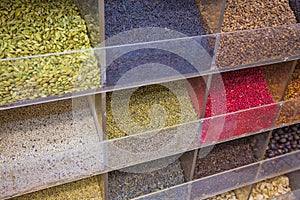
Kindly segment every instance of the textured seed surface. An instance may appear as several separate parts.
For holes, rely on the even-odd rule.
[[[273,103],[272,96],[268,88],[267,81],[264,76],[264,68],[253,68],[229,72],[223,73],[213,76],[209,95],[205,112],[205,118],[233,112],[261,106]],[[235,136],[260,130],[263,128],[267,128],[271,126],[275,119],[275,114],[277,110],[277,106],[271,106],[267,107],[263,107],[259,109],[254,109],[243,112],[227,115],[229,116],[205,120],[203,127],[203,129],[200,143],[212,143],[210,142],[226,139]],[[224,129],[211,132],[214,125],[217,124]],[[276,78],[282,77],[282,74],[277,74]],[[197,103],[193,105],[197,108]],[[281,88],[277,87],[278,91]],[[203,110],[197,109],[201,112]]]
[[[195,171],[194,178],[195,179],[201,178],[207,176],[218,173],[235,168],[249,164],[257,161],[258,160],[254,157],[253,150],[251,146],[251,141],[253,141],[253,138],[245,138],[239,139],[216,145],[209,153],[206,157],[201,158],[202,154],[198,154],[198,158],[197,158]],[[226,182],[226,180],[219,180],[222,181]]]
[[[175,82],[159,85],[153,85],[141,87],[135,90],[122,90],[107,94],[107,135],[109,139],[111,139],[158,129],[171,126],[182,123],[192,121],[197,119],[196,114],[192,106],[184,81]],[[120,121],[113,115],[123,116]],[[124,105],[129,104],[128,111]],[[131,96],[126,96],[132,92],[133,92]]]
[[[240,65],[250,64],[267,60],[285,57],[298,54],[299,53],[300,39],[299,41],[300,29],[298,25],[294,27],[284,27],[271,29],[253,30],[222,35],[217,56],[217,65],[220,67],[232,67]],[[226,5],[223,24],[222,25],[222,32],[229,32],[233,31],[253,29],[278,26],[282,25],[295,24],[296,20],[287,0],[283,0],[251,1],[229,0]]]
[[[298,61],[295,69],[292,75],[292,78],[287,88],[287,90],[284,97],[284,100],[290,100],[290,102],[284,103],[281,110],[277,123],[279,125],[285,124],[289,124],[300,120],[300,113],[299,109],[300,105],[300,101],[298,99],[300,96],[300,61]]]
[[[205,200],[238,200],[237,196],[236,195],[233,191],[231,191],[224,193],[207,199]]]
[[[1,1],[0,22],[0,58],[16,58],[26,56],[31,56],[50,53],[89,49],[91,47],[87,33],[85,22],[80,16],[76,6],[70,1],[59,2],[37,1],[23,1],[19,0],[9,1]],[[0,106],[6,104],[55,95],[61,95],[75,91],[96,88],[100,86],[100,77],[96,59],[92,50],[87,51],[60,55],[53,55],[42,57],[25,58],[14,60],[0,60],[0,94],[1,92]]]
[[[283,176],[276,177],[271,179],[265,180],[258,183],[254,185],[250,198],[250,200],[265,200],[291,192],[291,189],[289,185],[289,181],[288,177],[283,175]]]
[[[49,153],[52,153],[71,149],[78,145],[83,145],[97,139],[97,135],[93,119],[90,113],[86,98],[74,100],[74,106],[70,100],[50,103],[15,109],[13,113],[11,110],[0,111],[0,117],[0,135],[2,139],[0,151],[0,163],[4,163],[11,162],[15,159],[20,159],[25,158],[28,156],[42,156]]]
[[[224,16],[224,21],[222,27],[222,32],[227,32],[241,30],[261,28],[265,27],[285,25],[292,24],[296,23],[295,17],[289,5],[289,0],[276,0],[254,1],[228,0],[226,6]]]
[[[82,151],[83,147],[93,143],[99,140],[92,116],[90,112],[86,98],[81,98],[70,100],[53,102],[53,103],[42,104],[14,109],[14,113],[9,110],[0,111],[0,146],[0,166],[2,178],[0,184],[0,198],[7,196],[33,188],[37,188],[44,187],[64,178],[72,178],[91,173],[96,167],[98,171],[101,168],[100,157],[88,151]]]
[[[178,160],[174,162],[157,170],[149,172],[141,173],[132,173],[121,171],[114,171],[109,173],[108,184],[108,192],[110,199],[118,200],[122,200],[129,199],[163,189],[180,184],[184,182],[184,176]],[[147,164],[143,164],[141,169],[147,170],[148,168]]]
[[[105,2],[105,15],[106,37],[110,37],[119,33],[125,31],[131,30],[137,28],[154,27],[167,28],[173,30],[178,31],[189,36],[198,35],[202,35],[204,32],[200,19],[200,13],[194,0],[177,0],[179,1],[169,0],[162,1],[154,0],[142,0],[124,1],[120,2],[115,0],[109,0]]]
[[[270,158],[288,153],[289,153],[293,151],[300,150],[300,124],[295,124],[297,125],[293,125],[273,130],[272,135],[269,142],[265,155],[266,158]]]
[[[203,25],[206,31],[206,33],[216,33],[219,31],[218,29],[220,21],[221,14],[223,1],[221,0],[216,0],[212,1],[208,0],[196,0],[198,7],[199,8],[201,13],[201,17],[203,21]]]
[[[51,188],[28,194],[18,197],[11,199],[14,200],[38,200],[42,199],[49,200],[64,200],[69,199],[67,200],[80,199],[87,199],[102,200],[103,198],[101,191],[103,191],[104,183],[100,182],[96,176],[95,177],[91,177],[89,178],[76,181],[62,185]]]
[[[284,99],[285,100],[287,100],[296,99],[300,97],[300,60],[298,60],[296,67],[292,75],[292,79],[288,86]]]

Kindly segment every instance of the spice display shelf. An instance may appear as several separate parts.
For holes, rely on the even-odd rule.
[[[300,101],[297,90],[297,66],[290,88],[288,85],[297,61],[300,57],[300,26],[297,8],[287,1],[257,2],[249,3],[236,0],[181,0],[177,1],[139,0],[132,1],[104,0],[50,0],[2,0],[0,4],[0,39],[0,93],[0,145],[0,186],[0,200],[44,189],[39,195],[51,195],[46,188],[57,186],[59,191],[69,188],[76,188],[75,181],[82,179],[90,183],[88,193],[97,190],[95,198],[109,199],[109,191],[114,193],[114,185],[129,183],[117,176],[130,168],[139,169],[140,165],[151,165],[158,160],[165,162],[171,157],[176,157],[175,171],[166,169],[141,176],[143,181],[157,173],[164,180],[167,173],[176,174],[180,171],[178,179],[155,184],[153,179],[149,179],[151,186],[138,188],[139,195],[146,194],[145,190],[158,191],[136,199],[196,199],[209,197],[265,179],[299,170],[300,150],[266,160],[262,160],[272,136],[271,130],[300,122]],[[211,166],[210,174],[201,163],[201,155],[215,145],[215,149],[203,162],[220,162],[215,158],[223,153],[232,163],[221,162],[219,167]],[[130,91],[134,91],[129,107],[129,113],[124,117],[125,123],[114,122],[116,114],[121,114],[127,103],[123,95]],[[235,150],[245,151],[244,160],[227,157]],[[214,101],[223,104],[220,110],[212,107]],[[135,180],[136,175],[128,173],[123,177]],[[167,91],[161,86],[173,87],[174,91]],[[111,96],[121,94],[114,103]],[[114,110],[110,108],[111,101],[118,107]],[[137,124],[126,123],[133,118]],[[219,98],[224,95],[229,98],[225,101]],[[109,187],[108,180],[116,179]],[[62,191],[62,199],[69,195]],[[182,175],[187,183],[173,186],[183,182]],[[219,92],[224,82],[226,87]],[[179,84],[185,81],[190,84]]]
[[[184,196],[194,198],[200,199],[204,199],[210,197],[232,190],[245,186],[250,185],[263,180],[298,170],[300,169],[300,150],[292,153],[266,160],[260,161],[255,163],[214,175],[196,180],[173,187],[154,193],[140,197],[134,199],[148,200],[146,199],[177,199],[175,194],[184,193]]]
[[[70,149],[57,152],[50,152],[43,154],[38,154],[34,157],[29,156],[15,159],[10,162],[1,164],[1,186],[5,188],[4,192],[0,198],[30,192],[94,175],[100,174],[154,160],[174,155],[220,143],[224,143],[236,139],[246,137],[251,135],[255,136],[259,133],[283,126],[288,124],[278,124],[274,127],[275,121],[272,126],[266,127],[262,129],[258,127],[250,132],[246,132],[238,136],[232,135],[225,139],[215,140],[208,143],[200,143],[200,138],[199,131],[207,119],[220,127],[232,124],[225,121],[225,118],[231,115],[240,115],[240,113],[246,113],[254,110],[264,112],[266,107],[273,107],[275,104],[279,108],[292,101],[284,101],[265,106],[235,112],[196,121],[167,128],[110,140],[106,140],[98,142],[93,142],[94,139],[83,136],[89,132],[78,132],[81,136],[86,137],[86,143],[75,148],[67,144]],[[29,137],[22,137],[22,140],[38,147],[39,142],[29,141]],[[64,136],[65,140],[76,141],[75,138],[71,138]],[[78,123],[79,118],[73,122]],[[255,121],[251,126],[255,126]],[[291,124],[296,122],[290,121]],[[44,150],[41,146],[41,150]]]
[[[300,24],[275,27],[215,34],[185,38],[165,40],[134,44],[128,44],[116,46],[96,48],[92,49],[61,53],[54,53],[16,58],[6,58],[0,60],[1,65],[11,66],[9,72],[2,71],[1,82],[3,93],[1,101],[0,110],[65,99],[74,97],[90,95],[154,84],[167,82],[229,71],[259,66],[293,60],[300,58],[300,44],[298,36],[300,35]],[[216,64],[215,59],[223,49],[214,43],[211,56],[205,45],[211,41],[217,42],[220,38],[235,38],[238,44],[243,44],[245,49],[243,53],[243,61],[236,63]],[[25,85],[22,85],[18,88],[12,88],[11,84],[20,79],[19,75],[24,74],[31,68],[34,70],[42,70],[43,74],[35,72],[30,73]],[[85,59],[95,56],[98,60],[98,65],[93,65],[92,61],[80,61],[76,66],[79,70],[73,71],[72,59]],[[50,63],[57,59],[56,64],[62,66],[70,65],[64,69],[59,69],[50,73],[45,63]],[[283,50],[275,51],[273,49],[274,55],[265,54],[260,54],[260,50],[265,48],[274,49],[281,45]],[[159,59],[155,62],[150,60],[158,57],[166,54],[162,50],[171,52],[162,63]],[[61,82],[64,84],[71,83],[68,89],[60,88],[60,92],[54,87]],[[227,44],[227,48],[232,49],[232,52],[238,52],[238,48],[236,44]],[[157,49],[152,52],[140,52],[140,49]],[[128,68],[128,65],[133,66],[143,65],[143,63],[148,63],[148,65]],[[269,38],[268,46],[263,42],[264,38]],[[256,49],[259,55],[253,55],[253,49]],[[48,85],[50,89],[46,91],[43,85]],[[57,95],[48,93],[52,91],[58,91]],[[290,45],[288,46],[282,46],[282,41]],[[136,52],[136,55],[127,54],[129,52]],[[74,74],[71,77],[66,77],[68,73]],[[106,55],[104,60],[99,60],[103,55]],[[119,70],[111,71],[117,67]],[[155,64],[149,65],[150,61]],[[177,64],[173,63],[175,58]],[[43,83],[38,82],[40,79]],[[286,32],[290,34],[282,34]],[[23,96],[29,94],[31,96]],[[47,78],[48,75],[52,77]]]

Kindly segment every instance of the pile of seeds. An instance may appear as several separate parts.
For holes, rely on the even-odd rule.
[[[81,18],[75,5],[70,1],[60,2],[49,2],[45,1],[38,2],[21,1],[16,0],[12,2],[7,0],[1,1],[0,22],[1,37],[0,44],[0,58],[16,58],[26,56],[31,56],[50,53],[65,52],[75,50],[83,50],[91,48],[86,28],[85,21]],[[3,96],[0,100],[0,105],[8,104],[25,100],[56,95],[61,95],[66,93],[99,87],[100,85],[100,73],[94,53],[90,49],[82,52],[64,54],[58,55],[38,56],[30,58],[25,58],[13,60],[0,60],[0,92]]]
[[[215,1],[201,0],[196,0],[196,1],[201,13],[201,17],[203,21],[203,25],[206,31],[206,33],[210,34],[211,33],[217,33],[219,30],[219,24],[221,19],[222,9],[224,1],[220,0]]]
[[[228,0],[226,6],[224,16],[224,21],[222,27],[222,32],[227,32],[252,29],[257,29],[243,32],[239,32],[221,35],[220,42],[216,63],[220,67],[232,67],[240,65],[251,64],[257,62],[294,55],[299,52],[300,40],[299,42],[300,26],[288,27],[283,27],[268,29],[258,29],[259,28],[279,26],[282,25],[295,24],[296,20],[287,0],[246,1],[234,0]]]
[[[205,112],[205,118],[246,109],[253,108],[273,103],[272,95],[268,89],[268,85],[263,73],[263,68],[252,68],[241,70],[223,73],[220,75],[214,75],[212,82]],[[204,121],[201,143],[210,143],[214,141],[222,140],[228,138],[246,133],[257,131],[271,126],[275,119],[275,115],[277,110],[277,106],[268,106],[257,109],[253,109],[246,112],[242,112],[224,117],[223,122],[221,118],[212,119]],[[210,124],[216,124],[221,123],[220,125],[225,127],[221,130],[208,134],[211,128]],[[201,95],[198,101],[201,102]],[[198,108],[198,105],[194,105],[195,108]],[[254,120],[256,124],[252,124]],[[201,112],[201,109],[196,109]]]
[[[288,153],[293,151],[300,150],[300,124],[295,124],[297,125],[293,125],[273,130],[265,155],[266,158],[270,158]]]
[[[281,176],[265,180],[255,184],[252,191],[250,198],[250,200],[265,200],[276,197],[291,192],[291,189],[289,185],[289,179],[287,176],[283,175]],[[233,200],[242,199],[240,200],[247,198],[249,193],[248,187],[243,187],[245,188],[240,188],[233,191],[231,191],[206,199],[209,200]],[[242,192],[244,189],[246,193],[242,196],[241,197],[237,196],[237,194]],[[291,199],[295,199],[292,197],[291,195]]]
[[[292,75],[292,78],[287,88],[284,98],[284,100],[290,100],[289,102],[285,102],[282,106],[281,111],[279,117],[277,121],[277,125],[287,124],[287,125],[299,120],[300,120],[300,113],[298,110],[299,106],[300,106],[298,98],[300,97],[300,86],[299,82],[300,78],[300,61],[298,61],[295,69]]]
[[[255,157],[253,149],[251,145],[251,138],[242,138],[240,139],[231,141],[219,144],[213,147],[209,154],[202,158],[200,158],[201,154],[198,154],[198,158],[197,158],[194,176],[194,179],[196,179],[211,175],[242,166],[258,161]],[[219,180],[222,181],[226,182],[226,180]],[[210,148],[209,146],[205,148]]]
[[[108,0],[105,3],[105,33],[107,46],[141,42],[163,40],[173,38],[182,38],[182,37],[203,35],[205,33],[200,20],[201,16],[195,0],[167,0],[163,1],[155,0],[138,0],[128,1]],[[125,49],[117,48],[107,51],[107,58],[113,57],[117,55],[121,52],[123,54],[114,59],[114,63],[110,63],[106,70],[107,82],[107,86],[114,86],[120,78],[127,72],[138,68],[138,66],[150,64],[160,65],[164,65],[170,68],[167,73],[163,70],[167,68],[159,66],[158,69],[147,72],[147,68],[142,72],[137,73],[133,80],[127,80],[129,84],[140,80],[144,81],[174,76],[196,73],[200,71],[209,69],[212,56],[210,55],[212,48],[208,47],[208,42],[206,38],[198,38],[196,39],[186,39],[179,41],[174,41],[166,42],[152,46],[144,45]],[[194,52],[186,56],[186,50],[188,47]],[[199,48],[205,47],[203,51],[199,52]],[[199,62],[190,64],[191,60]],[[133,31],[128,34],[124,33],[127,31]],[[176,53],[173,52],[176,48]]]
[[[237,196],[236,195],[234,192],[235,191],[231,191],[224,193],[207,199],[205,200],[238,200]]]
[[[105,20],[106,32],[105,34],[107,38],[122,32],[138,28],[154,27],[167,28],[173,30],[178,31],[189,36],[202,35],[204,32],[200,19],[200,13],[197,7],[195,0],[180,0],[176,1],[172,0],[161,1],[157,0],[143,0],[125,1],[109,0],[105,2]]]
[[[291,192],[291,189],[289,185],[289,179],[288,177],[283,175],[284,176],[281,176],[277,177],[262,181],[254,185],[251,195],[249,199],[251,200],[262,199],[260,200],[265,200]]]
[[[113,171],[108,174],[108,194],[110,199],[118,200],[122,200],[129,199],[154,192],[173,186],[180,184],[184,182],[184,176],[178,160],[169,165],[157,170],[149,172],[141,173],[138,171],[135,173],[131,173],[124,171]],[[143,166],[147,169],[147,164]]]
[[[296,67],[292,75],[292,79],[288,86],[284,99],[284,100],[288,100],[300,98],[300,59],[297,63]]]
[[[136,82],[144,82],[159,79],[166,79],[167,77],[178,76],[182,76],[192,74],[197,74],[205,70],[209,69],[210,65],[211,57],[206,51],[206,50],[195,41],[189,40],[183,41],[181,46],[176,42],[163,43],[152,48],[148,48],[145,46],[139,46],[139,49],[124,53],[124,54],[114,60],[106,69],[106,86],[114,86],[118,84],[132,84]],[[108,60],[116,54],[118,55],[118,51],[126,51],[125,48],[121,49],[115,48],[107,51],[107,56]],[[194,52],[189,55],[186,54],[186,47],[192,48]],[[172,47],[168,47],[168,45],[176,46],[177,50],[173,52]],[[204,39],[202,41],[204,44]],[[164,48],[166,49],[159,49]]]
[[[91,45],[93,48],[98,47],[101,43],[103,39],[100,35],[104,33],[104,30],[100,28],[100,17],[99,12],[100,2],[96,0],[83,1],[79,0],[74,0],[74,1],[78,8],[81,15],[84,19],[86,24],[88,35],[89,36]]]
[[[53,200],[77,199],[89,199],[102,200],[103,196],[102,192],[104,191],[104,183],[99,180],[100,178],[96,177],[92,177],[69,183],[51,188],[24,195],[19,197],[13,198],[13,200],[38,200],[42,199]]]
[[[171,126],[182,123],[192,121],[197,119],[187,91],[185,81],[179,81],[175,82],[172,82],[159,85],[155,85],[145,86],[135,89],[117,91],[107,94],[106,104],[107,116],[106,122],[108,139],[116,138],[149,131]]]
[[[15,159],[19,159],[26,158],[26,156],[41,156],[47,154],[71,149],[79,145],[85,145],[90,142],[97,141],[98,137],[93,118],[90,112],[86,98],[75,100],[72,106],[72,100],[61,101],[14,109],[14,113],[9,110],[0,111],[0,130],[1,146],[0,163],[10,162]]]
[[[69,178],[77,177],[83,174],[90,173],[94,167],[100,168],[99,163],[101,161],[99,156],[97,161],[92,152],[83,151],[84,147],[94,143],[99,140],[94,121],[89,109],[88,103],[86,98],[80,98],[71,100],[52,102],[54,103],[41,104],[28,107],[16,108],[13,112],[6,110],[0,112],[0,147],[0,167],[1,169],[0,198],[9,195],[14,194],[16,189],[22,191],[35,186],[41,180],[45,183],[51,185],[53,181],[59,181],[62,177]],[[11,173],[18,181],[13,180]]]

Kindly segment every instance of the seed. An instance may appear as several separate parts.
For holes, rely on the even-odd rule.
[[[84,20],[80,16],[76,7],[70,0],[62,3],[24,4],[22,0],[16,0],[13,5],[17,8],[11,10],[8,15],[3,15],[5,21],[7,22],[3,28],[5,40],[0,42],[0,58],[15,58],[21,56],[35,55],[91,48]],[[56,55],[45,57],[37,57],[25,59],[8,61],[0,61],[0,69],[3,70],[0,74],[0,88],[4,88],[1,95],[7,98],[0,100],[0,106],[8,103],[30,99],[35,99],[32,97],[42,97],[46,96],[39,91],[43,90],[48,91],[47,95],[49,96],[87,89],[100,87],[100,73],[97,62],[92,51],[62,55]],[[69,36],[71,32],[75,35],[83,36],[69,49],[69,44],[73,36]],[[10,11],[11,8],[9,1],[1,3],[5,12]],[[61,76],[61,70],[65,80],[58,83],[62,85],[51,85],[51,83],[57,83],[57,77]],[[79,80],[74,76],[75,72],[83,74],[87,76]],[[14,38],[10,37],[10,32],[16,32]],[[48,20],[42,23],[41,21],[45,15]],[[69,26],[61,26],[67,20]],[[13,93],[11,85],[15,85]],[[22,93],[27,90],[27,96]],[[70,20],[74,18],[75,16],[76,20]]]

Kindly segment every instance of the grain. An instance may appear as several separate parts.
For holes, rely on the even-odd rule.
[[[17,58],[27,56],[31,56],[49,53],[64,52],[69,52],[73,50],[86,50],[81,52],[43,56],[24,58],[13,60],[6,60],[4,59],[0,61],[0,92],[1,94],[0,105],[10,104],[38,98],[59,95],[63,95],[67,93],[89,89],[94,89],[100,87],[100,72],[97,65],[97,61],[92,50],[87,50],[91,47],[87,33],[85,22],[80,16],[76,6],[71,1],[59,2],[35,1],[31,2],[27,1],[0,1],[3,8],[0,12],[1,19],[0,22],[1,37],[0,48],[0,58]]]
[[[186,88],[185,81],[179,81],[158,85],[144,86],[136,89],[116,91],[112,93],[108,93],[106,101],[107,103],[107,135],[109,139],[121,137],[153,130],[161,128],[168,127],[186,122],[192,121],[197,119],[188,94]],[[122,120],[118,120],[117,116],[122,116]],[[126,105],[129,106],[127,111]]]
[[[73,108],[71,100],[56,102],[15,109],[13,113],[11,110],[0,111],[1,121],[0,134],[2,139],[1,148],[1,163],[10,162],[14,159],[26,158],[26,156],[41,156],[47,153],[53,153],[74,148],[77,145],[84,145],[98,138],[94,123],[94,122],[89,110],[86,98],[81,98],[83,99],[74,100],[74,106]],[[74,108],[74,113],[71,109]]]
[[[255,200],[257,199],[264,200],[278,196],[291,192],[291,189],[289,185],[289,181],[288,177],[284,176],[281,176],[265,180],[255,184],[252,191],[250,198],[250,200]]]
[[[296,67],[292,75],[292,77],[291,81],[288,86],[284,99],[285,100],[289,100],[296,99],[300,97],[300,60],[298,60],[297,63]]]
[[[125,1],[109,0],[105,2],[105,33],[107,46],[164,40],[174,38],[180,38],[188,36],[197,36],[205,34],[200,18],[200,13],[194,0],[168,0],[164,1],[152,0],[141,0]],[[164,79],[175,76],[193,74],[209,69],[214,47],[215,37],[211,35],[210,39],[204,38],[188,39],[159,43],[152,45],[143,44],[132,48],[117,48],[107,51],[107,58],[109,60],[121,52],[125,52],[116,58],[113,63],[109,63],[106,69],[106,86],[113,86],[117,85],[118,80],[128,72],[136,70],[141,66],[149,68],[139,72],[125,84],[132,84],[140,81],[144,82],[161,78]],[[191,55],[186,55],[186,49],[193,49]],[[191,63],[191,60],[196,60],[197,64]],[[203,49],[205,51],[199,51],[199,47]],[[152,67],[146,66],[152,64]],[[153,65],[159,69],[154,68]]]
[[[166,28],[173,30],[178,31],[188,36],[192,36],[201,35],[204,33],[200,19],[200,13],[194,0],[181,0],[177,1],[171,0],[162,1],[154,0],[144,0],[124,1],[120,2],[115,0],[109,0],[105,2],[105,14],[106,38],[108,38],[119,33],[137,28],[154,27]],[[163,39],[167,39],[165,35]]]
[[[14,200],[34,200],[34,199],[38,200],[42,199],[49,200],[63,200],[67,199],[71,200],[76,199],[86,199],[101,200],[103,199],[103,195],[101,192],[101,187],[104,187],[104,183],[100,182],[96,176],[95,177],[91,177],[89,178],[76,181],[62,185],[46,189],[14,198],[11,199]]]
[[[207,34],[210,34],[219,32],[219,26],[221,19],[222,9],[224,1],[222,0],[216,0],[212,1],[206,0],[196,0],[196,1],[201,13],[201,17],[203,22],[203,25]]]
[[[202,158],[202,154],[198,154],[194,175],[194,179],[198,179],[204,177],[222,172],[228,170],[249,164],[257,161],[257,158],[254,157],[254,153],[251,144],[251,137],[249,138],[243,138],[223,143],[215,145],[208,155]],[[226,182],[226,180],[219,180],[222,181]],[[210,148],[209,146],[205,148]],[[202,151],[205,152],[205,150]]]
[[[180,164],[178,160],[174,162],[157,170],[148,172],[140,173],[130,173],[122,171],[114,171],[109,173],[108,190],[109,198],[116,200],[122,200],[129,199],[163,189],[180,184],[184,182],[184,178]],[[147,170],[148,168],[147,164],[143,164],[141,167]]]
[[[208,200],[238,200],[238,199],[234,192],[232,191],[228,192],[209,198],[205,199]]]
[[[288,0],[274,0],[256,1],[252,1],[228,0],[226,6],[224,15],[224,19],[222,27],[222,32],[226,32],[242,30],[262,28],[265,27],[285,25],[292,24],[296,23],[295,17],[289,5]]]
[[[78,98],[80,99],[69,100],[37,105],[28,107],[17,108],[13,112],[6,110],[0,112],[0,131],[1,143],[0,154],[1,182],[0,187],[1,189],[0,198],[36,188],[41,189],[62,179],[72,179],[78,177],[85,176],[93,171],[101,169],[102,162],[101,157],[97,157],[100,152],[91,152],[85,148],[99,140],[92,115],[91,115],[86,98]]]
[[[300,81],[299,83],[300,77],[300,61],[298,61],[295,69],[292,75],[291,80],[284,95],[284,100],[288,101],[283,104],[280,113],[279,117],[277,121],[277,125],[290,124],[296,122],[300,120],[300,112],[298,111],[299,105],[300,107],[298,98],[300,97]]]
[[[227,32],[254,29],[258,29],[248,31],[230,33],[221,35],[219,47],[217,54],[216,63],[218,67],[233,67],[241,65],[254,64],[252,63],[261,62],[272,59],[278,59],[299,53],[299,47],[300,43],[299,38],[300,30],[300,26],[286,26],[278,28],[260,29],[259,28],[279,26],[282,25],[295,24],[296,20],[294,15],[288,4],[288,0],[250,1],[228,0],[226,6],[224,16],[224,21],[222,25],[222,32]]]

